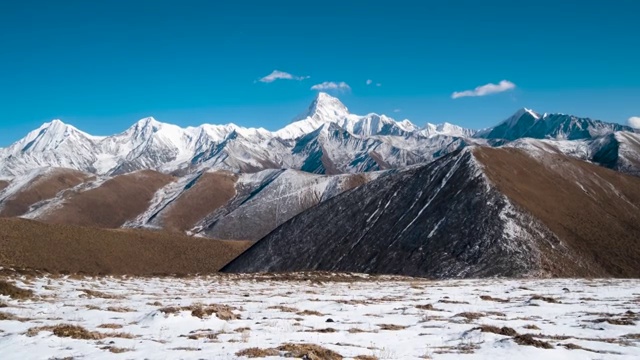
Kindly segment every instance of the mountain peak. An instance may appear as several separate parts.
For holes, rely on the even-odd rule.
[[[523,116],[527,114],[531,116],[535,119],[537,120],[541,118],[541,115],[537,113],[531,109],[524,107],[516,111],[516,112],[510,119],[516,120]]]
[[[337,98],[323,92],[319,92],[314,100],[310,105],[306,112],[296,118],[296,121],[308,118],[313,118],[314,120],[327,121],[332,121],[338,118],[343,118],[349,115],[348,108]]]
[[[134,126],[139,127],[158,126],[163,125],[153,117],[146,117],[137,121]]]

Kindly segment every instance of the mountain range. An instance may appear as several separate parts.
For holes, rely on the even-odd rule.
[[[144,118],[122,133],[104,137],[92,136],[58,120],[47,123],[0,152],[0,217],[20,217],[54,225],[110,229],[129,228],[157,230],[178,236],[250,241],[255,244],[225,267],[225,271],[269,271],[316,270],[388,273],[434,277],[521,276],[640,276],[638,245],[640,230],[640,133],[627,126],[563,114],[541,114],[525,108],[495,126],[477,131],[446,123],[421,127],[407,120],[397,121],[382,114],[354,115],[336,98],[321,92],[304,112],[279,131],[224,125],[205,125],[184,128]]]

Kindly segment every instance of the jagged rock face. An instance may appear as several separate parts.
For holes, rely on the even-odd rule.
[[[268,235],[223,269],[229,272],[317,270],[399,274],[435,277],[519,276],[536,272],[539,268],[537,245],[532,239],[530,222],[513,209],[506,198],[488,184],[470,152],[464,151],[438,160],[430,164],[383,177],[325,202],[289,221]]]

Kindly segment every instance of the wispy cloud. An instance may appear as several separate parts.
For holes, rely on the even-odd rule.
[[[373,84],[374,83],[373,80],[369,79],[367,80],[366,81],[366,85],[369,86]],[[379,87],[383,84],[379,83],[375,83],[375,86]]]
[[[490,83],[485,85],[479,86],[472,90],[467,90],[459,92],[454,92],[451,96],[452,99],[455,99],[465,97],[476,97],[489,95],[506,91],[511,90],[516,88],[515,84],[507,80],[503,80],[496,84]]]
[[[640,129],[640,116],[636,117],[635,115],[634,117],[630,117],[628,120],[628,125],[636,129]]]
[[[401,111],[401,109],[394,109],[393,112],[396,113],[400,113]]]
[[[322,91],[336,90],[341,91],[347,91],[351,90],[350,86],[347,83],[343,82],[322,82],[324,83],[317,84],[311,87],[311,90]]]
[[[261,82],[266,83],[270,83],[280,79],[287,80],[297,80],[299,81],[304,80],[309,78],[309,76],[296,76],[289,73],[277,70],[274,70],[273,72],[266,76],[258,80]]]

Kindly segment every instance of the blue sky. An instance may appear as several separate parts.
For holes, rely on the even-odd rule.
[[[0,5],[0,146],[8,145],[44,122],[56,117],[94,135],[105,135],[122,131],[138,119],[150,115],[161,121],[185,125],[234,122],[244,126],[261,126],[275,131],[305,109],[315,96],[311,86],[325,82],[345,82],[351,90],[333,91],[354,113],[379,112],[420,124],[447,121],[474,128],[489,127],[524,106],[543,112],[561,112],[624,123],[632,116],[640,116],[640,33],[637,16],[640,12],[640,1],[497,1],[333,1],[144,1],[3,1]],[[503,80],[511,82],[516,88],[484,96],[452,98],[452,94]],[[306,79],[298,80],[257,81],[276,69]]]

